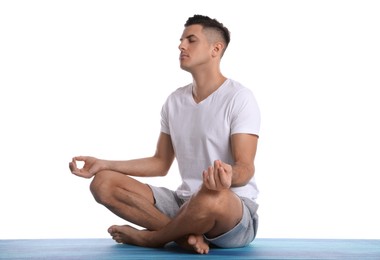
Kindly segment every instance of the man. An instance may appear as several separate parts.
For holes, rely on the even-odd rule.
[[[94,177],[90,187],[95,199],[121,218],[146,229],[139,230],[127,225],[123,226],[111,226],[108,231],[116,242],[132,244],[147,247],[160,247],[173,240],[181,246],[201,254],[207,254],[211,245],[225,248],[246,246],[254,240],[257,230],[257,205],[255,201],[258,192],[254,178],[254,162],[257,146],[260,123],[260,112],[253,94],[239,83],[222,75],[220,68],[221,59],[230,41],[230,32],[221,23],[206,16],[195,15],[187,20],[180,42],[180,67],[191,74],[193,79],[192,83],[175,91],[169,96],[162,109],[161,132],[159,137],[155,154],[151,157],[124,161],[112,161],[83,156],[74,157],[69,166],[73,174],[87,178]],[[175,157],[177,161],[183,183],[174,191],[141,183],[132,177],[166,176]],[[76,161],[84,161],[83,169],[77,167]]]

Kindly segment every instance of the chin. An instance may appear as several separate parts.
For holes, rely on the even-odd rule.
[[[186,66],[182,65],[180,65],[180,68],[185,71],[190,72],[190,68]]]

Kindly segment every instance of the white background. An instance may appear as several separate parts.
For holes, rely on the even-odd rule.
[[[256,175],[260,191],[260,224],[258,237],[321,238],[380,238],[379,181],[380,113],[380,3],[376,1],[158,1],[70,1],[0,1],[0,8],[0,226],[0,239],[37,238],[78,238],[109,237],[106,231],[109,225],[125,223],[93,200],[88,188],[90,181],[71,175],[67,164],[75,155],[89,155],[109,159],[130,159],[153,155],[160,128],[160,109],[168,94],[191,81],[191,76],[179,68],[177,48],[185,20],[194,14],[204,14],[222,21],[232,32],[232,41],[222,61],[222,70],[226,76],[238,80],[254,91],[262,112],[262,126],[256,162]],[[167,178],[145,179],[149,183],[175,188],[180,183],[175,163]]]

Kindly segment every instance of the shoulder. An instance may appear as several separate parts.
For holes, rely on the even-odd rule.
[[[163,107],[168,109],[170,107],[176,106],[180,106],[180,105],[188,102],[187,99],[188,101],[189,92],[191,95],[192,89],[192,84],[188,84],[188,85],[181,87],[178,88],[171,93],[167,98],[163,106]]]
[[[172,92],[169,96],[177,96],[186,95],[190,90],[191,92],[192,86],[192,84],[189,84],[178,88]]]
[[[241,83],[235,80],[231,79],[227,79],[225,89],[226,93],[234,99],[255,99],[254,95],[252,90]]]
[[[189,84],[178,88],[171,93],[167,98],[166,102],[168,102],[172,100],[180,99],[185,97],[189,94],[187,93],[191,93],[192,89],[192,84]]]

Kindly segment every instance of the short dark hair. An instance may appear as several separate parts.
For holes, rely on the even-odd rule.
[[[211,19],[210,17],[202,15],[197,14],[192,17],[188,18],[188,19],[185,24],[185,27],[196,24],[203,26],[203,28],[209,29],[213,29],[220,33],[226,44],[225,49],[226,49],[230,41],[230,33],[228,29],[221,23],[215,19]]]

